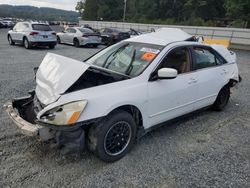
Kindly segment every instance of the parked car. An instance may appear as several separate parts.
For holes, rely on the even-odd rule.
[[[3,19],[1,22],[4,26],[4,28],[10,28],[14,26],[16,24],[11,20],[7,19]]]
[[[0,22],[0,28],[5,28],[5,26],[2,22],[1,20]]]
[[[44,141],[53,139],[59,148],[80,150],[84,149],[86,143],[89,149],[95,153],[102,161],[112,162],[120,159],[131,150],[136,140],[156,126],[165,122],[204,108],[211,107],[216,110],[224,110],[230,98],[230,88],[240,81],[236,61],[236,56],[221,45],[208,45],[187,41],[192,37],[179,29],[164,29],[152,33],[143,35],[122,41],[103,50],[83,62],[50,53],[46,56],[37,71],[36,76],[36,89],[30,92],[28,97],[19,98],[5,104],[4,107],[12,119],[21,129],[24,134],[31,136],[35,136]]]
[[[56,46],[57,42],[56,36],[56,32],[52,30],[50,26],[49,25],[35,22],[18,22],[13,28],[13,29],[8,32],[7,38],[9,42],[10,45],[15,45],[15,43],[18,43],[23,44],[26,49],[29,49],[35,46],[47,46],[51,49],[52,49]]]
[[[61,32],[62,33],[57,33],[57,40],[59,44],[63,43],[68,44],[73,44],[75,47],[86,46],[86,45],[96,47],[101,44],[101,39],[100,34],[99,34],[95,32],[90,29],[81,27],[68,27],[70,28],[66,28],[65,31]]]
[[[130,36],[129,32],[124,32],[117,30],[119,29],[111,28],[102,28],[104,29],[100,29],[100,31],[99,31],[101,35],[103,44],[107,45],[111,45],[123,40],[130,38]]]
[[[134,29],[130,28],[131,29],[127,32],[131,35],[129,36],[132,37],[138,36],[142,34],[143,34],[143,33]]]

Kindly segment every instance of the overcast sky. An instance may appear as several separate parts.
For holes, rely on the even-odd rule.
[[[60,9],[71,10],[75,11],[75,7],[78,0],[0,0],[0,4],[20,5],[29,5],[39,7],[45,7],[56,8]]]

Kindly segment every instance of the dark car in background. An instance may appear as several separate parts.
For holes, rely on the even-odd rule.
[[[111,45],[123,40],[130,38],[130,36],[129,32],[124,32],[117,30],[119,29],[111,28],[102,28],[104,29],[100,29],[99,32],[101,36],[102,40],[102,43],[106,45]]]
[[[0,21],[0,28],[4,28],[5,27],[3,23]]]

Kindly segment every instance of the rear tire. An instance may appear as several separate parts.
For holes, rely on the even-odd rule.
[[[78,48],[80,47],[80,44],[78,39],[74,39],[73,42],[74,46]]]
[[[26,49],[30,49],[31,47],[30,43],[26,37],[23,39],[23,44]]]
[[[49,46],[50,49],[54,49],[55,47],[56,46],[52,44],[50,45]]]
[[[10,45],[15,45],[15,42],[13,42],[12,38],[9,34],[8,36],[8,41]]]
[[[102,121],[96,125],[92,126],[89,131],[88,136],[88,145],[89,149],[95,153],[100,159],[106,162],[113,162],[118,160],[125,156],[129,152],[133,146],[135,142],[136,134],[136,124],[132,116],[127,112],[119,110],[107,116],[104,121]]]
[[[217,111],[221,111],[225,108],[228,103],[230,96],[230,87],[226,85],[226,86],[223,87],[220,91],[218,95],[214,104],[213,105],[213,109]]]

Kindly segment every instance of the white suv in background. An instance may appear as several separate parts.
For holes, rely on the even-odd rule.
[[[35,46],[47,46],[51,49],[52,49],[56,46],[57,42],[56,36],[56,32],[53,31],[49,25],[41,23],[33,22],[18,22],[13,28],[13,29],[8,32],[8,36],[7,37],[10,45],[14,45],[15,43],[19,43],[23,44],[26,49],[29,49]]]

